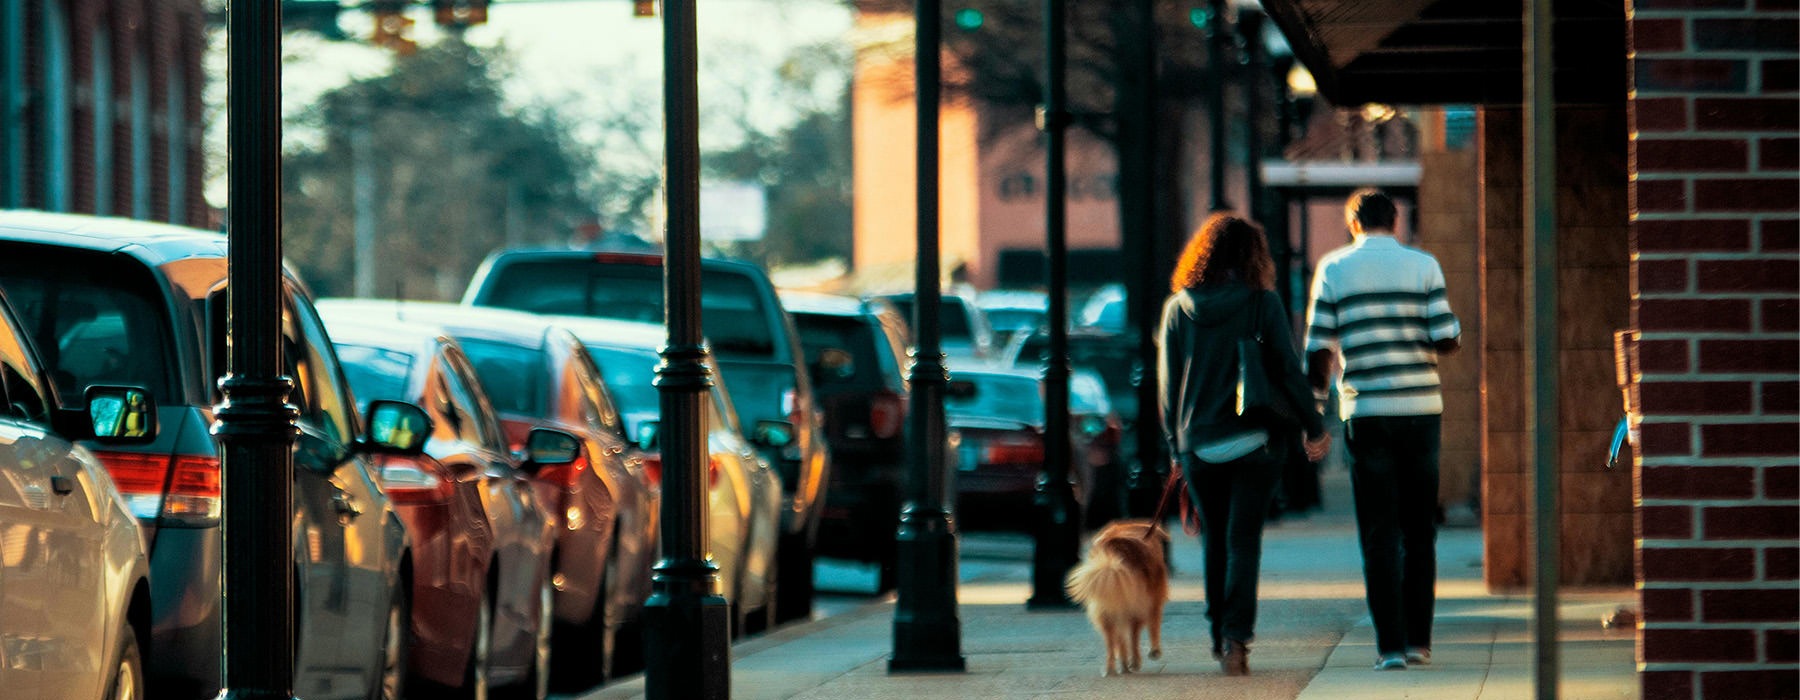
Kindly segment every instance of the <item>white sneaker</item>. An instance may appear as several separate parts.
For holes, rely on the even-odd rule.
[[[1408,665],[1429,665],[1431,662],[1431,650],[1427,647],[1409,647],[1404,655],[1405,661]]]
[[[1405,656],[1399,653],[1383,654],[1373,668],[1377,671],[1390,671],[1405,670],[1407,666],[1407,661]]]

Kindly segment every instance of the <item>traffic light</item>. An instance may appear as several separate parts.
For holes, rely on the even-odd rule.
[[[972,32],[981,28],[985,20],[984,15],[981,10],[969,6],[956,11],[953,16],[954,23],[961,30]]]
[[[405,16],[406,6],[404,2],[392,0],[382,0],[368,4],[374,25],[370,43],[393,50],[402,55],[409,55],[417,50],[417,44],[408,36],[415,21]]]
[[[434,22],[440,26],[462,28],[487,22],[488,0],[431,0],[434,11]]]
[[[635,17],[639,17],[648,18],[657,16],[658,5],[657,0],[634,0],[633,5],[633,13]]]

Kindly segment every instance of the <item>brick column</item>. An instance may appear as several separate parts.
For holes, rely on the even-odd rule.
[[[1636,0],[1630,21],[1635,93],[1632,104],[1633,314],[1640,338],[1636,381],[1643,405],[1639,462],[1637,579],[1643,606],[1638,652],[1644,698],[1791,698],[1800,693],[1800,547],[1800,494],[1795,487],[1800,446],[1800,249],[1795,210],[1800,209],[1800,103],[1796,89],[1796,14],[1792,0],[1709,0],[1703,3]]]

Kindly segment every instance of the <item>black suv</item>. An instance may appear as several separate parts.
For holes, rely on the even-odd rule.
[[[778,620],[789,620],[811,616],[814,550],[830,469],[819,415],[795,328],[763,269],[749,263],[708,258],[701,265],[703,329],[748,437],[779,471],[786,501],[778,550]],[[567,250],[510,250],[491,254],[477,271],[462,301],[465,305],[503,307],[539,313],[597,317],[656,323],[663,323],[663,259],[661,255]]]
[[[820,535],[820,552],[826,555],[881,564],[880,591],[895,585],[896,531],[903,490],[906,459],[904,436],[909,393],[902,366],[909,340],[908,328],[898,312],[887,302],[783,291],[780,298],[795,320],[816,397],[825,412],[825,431],[834,467]]]

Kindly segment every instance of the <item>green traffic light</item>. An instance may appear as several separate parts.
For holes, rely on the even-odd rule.
[[[1212,17],[1212,12],[1210,8],[1205,7],[1195,8],[1190,10],[1189,15],[1190,22],[1198,28],[1205,29],[1209,28]]]
[[[961,8],[954,13],[954,22],[957,27],[965,31],[976,31],[984,24],[984,14],[977,8]]]

